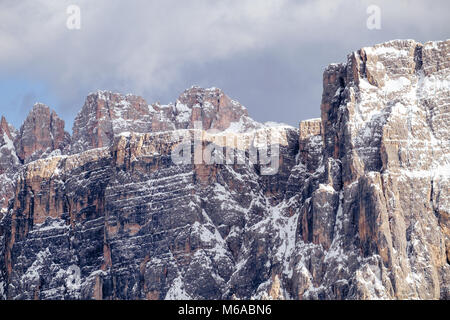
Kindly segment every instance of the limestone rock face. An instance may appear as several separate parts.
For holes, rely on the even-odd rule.
[[[347,64],[330,65],[324,73],[324,91],[321,108],[324,145],[322,177],[318,179],[321,183],[302,206],[305,211],[299,218],[299,233],[309,245],[296,253],[304,261],[305,253],[313,250],[318,257],[319,274],[314,274],[317,267],[308,268],[308,262],[301,267],[301,280],[295,281],[299,298],[415,299],[428,299],[449,298],[449,231],[448,227],[449,201],[450,132],[449,128],[450,88],[448,84],[450,73],[450,41],[421,43],[410,40],[389,42],[349,54]]]
[[[13,127],[6,121],[5,117],[2,116],[0,124],[0,174],[10,171],[14,171],[19,165],[19,161],[17,157],[16,152],[13,141],[16,139],[17,133]]]
[[[64,121],[59,118],[56,113],[44,104],[36,103],[20,129],[15,142],[17,153],[22,162],[27,163],[40,158],[44,158],[55,152],[59,153],[63,153],[70,144],[70,135],[64,131]]]
[[[317,119],[313,119],[300,122],[299,147],[299,155],[301,158],[301,162],[306,165],[306,167],[309,172],[313,172],[315,170],[319,167],[318,161],[321,161],[322,149],[322,138],[321,119],[319,118]]]
[[[162,105],[158,103],[150,105],[141,97],[133,95],[125,95],[104,91],[99,91],[88,96],[82,109],[75,119],[73,130],[73,140],[72,153],[77,153],[94,148],[110,146],[115,136],[125,132],[145,133],[181,129],[191,129],[197,126],[195,122],[199,122],[199,129],[205,130],[214,129],[221,131],[228,129],[232,131],[242,131],[261,127],[261,125],[248,117],[247,110],[241,105],[227,96],[219,89],[214,88],[208,89],[193,87],[184,92],[174,104]]]
[[[397,40],[352,52],[344,64],[332,64],[324,72],[321,118],[301,122],[299,129],[258,123],[249,118],[245,109],[218,89],[189,88],[173,105],[148,104],[140,97],[100,91],[89,95],[75,122],[70,151],[49,155],[42,153],[37,160],[16,164],[8,210],[2,210],[0,221],[0,298],[9,299],[375,299],[450,299],[450,267],[450,135],[450,41],[421,43]],[[183,151],[200,152],[202,162],[174,163],[172,154],[187,142]],[[264,158],[265,151],[270,157],[279,151],[277,171],[265,176],[264,166],[254,160]],[[16,143],[22,155],[49,146],[48,141]],[[13,130],[2,119],[3,146],[14,138]],[[210,158],[220,159],[233,155],[235,162],[207,162]],[[278,149],[264,136],[277,136]],[[254,158],[251,151],[262,145],[266,147]],[[14,155],[14,146],[4,154]],[[201,121],[202,130],[195,126]]]
[[[8,205],[8,201],[13,195],[14,181],[13,177],[21,164],[19,159],[18,159],[14,145],[14,141],[17,135],[17,131],[6,121],[5,117],[2,116],[0,124],[0,193],[0,210],[6,210]]]
[[[84,106],[75,119],[73,129],[73,144],[71,150],[73,154],[95,148],[107,147],[111,145],[115,135],[123,132],[127,132],[131,131],[140,133],[145,132],[151,132],[151,119],[148,105],[144,99],[140,97],[132,95],[125,95],[103,91],[99,91],[89,95],[86,99]]]
[[[188,128],[193,128],[196,121],[200,121],[204,130],[214,129],[220,131],[228,129],[243,131],[261,126],[248,117],[248,111],[238,102],[233,100],[223,93],[223,91],[217,88],[204,89],[197,87],[192,87],[184,92],[179,98],[176,105],[177,113],[177,119],[186,117],[189,122],[178,121],[181,125],[176,126],[181,129],[184,125]]]
[[[223,296],[240,254],[245,225],[256,223],[262,219],[267,206],[264,187],[258,185],[258,173],[252,165],[234,166],[197,164],[174,165],[169,155],[177,143],[173,132],[166,132],[117,136],[110,148],[93,149],[76,155],[54,157],[35,161],[27,165],[18,177],[15,202],[4,222],[10,232],[5,233],[6,261],[5,276],[8,281],[7,298],[30,299],[37,297],[44,299],[76,298],[89,299],[150,299],[179,298],[218,299]],[[81,273],[80,283],[74,287],[67,284],[67,274],[72,266],[77,266]],[[290,139],[283,140],[284,147],[295,150],[296,129],[282,128],[281,133],[291,130]],[[289,165],[282,165],[281,171],[290,172]]]

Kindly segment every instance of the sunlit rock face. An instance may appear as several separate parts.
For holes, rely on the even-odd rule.
[[[38,103],[33,106],[31,111],[22,126],[15,140],[16,151],[18,156],[23,163],[28,163],[35,160],[57,154],[63,153],[70,143],[70,135],[64,131],[65,122],[59,118],[56,113],[47,106],[43,104]]]
[[[260,124],[248,117],[247,110],[241,105],[227,96],[222,90],[215,88],[205,89],[197,87],[192,87],[181,94],[174,104],[162,105],[158,103],[150,105],[141,97],[129,94],[125,95],[104,91],[98,91],[89,95],[82,109],[77,116],[74,123],[72,153],[78,153],[89,149],[109,146],[116,135],[126,132],[143,133],[196,128],[207,130],[242,132],[250,129],[261,128]]]
[[[450,79],[449,41],[421,43],[408,40],[389,42],[352,52],[344,64],[332,64],[324,72],[321,118],[301,122],[298,129],[283,125],[257,123],[249,117],[245,108],[216,88],[207,89],[192,87],[181,94],[174,104],[147,104],[143,98],[102,91],[90,94],[75,121],[72,138],[67,135],[56,115],[43,105],[37,115],[33,110],[18,133],[2,118],[0,136],[0,188],[4,198],[0,221],[0,297],[6,299],[422,299],[449,299],[450,268],[450,135]],[[174,164],[172,153],[187,135],[190,150],[204,152],[212,142],[216,151],[231,145],[237,156],[235,162]],[[279,165],[274,175],[264,175],[262,166],[252,161],[251,150],[267,135],[276,136],[279,143]],[[199,133],[204,142],[197,144]]]

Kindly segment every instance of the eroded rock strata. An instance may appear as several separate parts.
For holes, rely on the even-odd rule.
[[[64,123],[46,106],[36,105],[18,132],[2,118],[0,131],[0,299],[407,299],[449,299],[450,279],[450,41],[421,43],[396,40],[352,52],[344,64],[331,64],[324,72],[321,118],[301,122],[299,129],[282,125],[260,124],[249,117],[245,108],[218,89],[191,88],[185,91],[173,105],[147,104],[143,98],[101,91],[91,94],[75,120],[72,137],[64,131]],[[193,153],[214,147],[213,157],[221,149],[235,161],[174,164],[171,156],[185,137]],[[264,168],[251,157],[251,150],[268,136],[276,136],[279,143],[279,165],[275,175],[263,175]]]

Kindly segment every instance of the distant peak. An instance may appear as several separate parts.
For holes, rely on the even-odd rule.
[[[213,101],[217,101],[226,98],[224,99],[230,100],[222,90],[218,88],[214,87],[209,88],[205,88],[197,86],[192,86],[191,88],[187,89],[180,95],[178,99],[181,103],[192,107],[197,104],[202,104],[207,101],[211,102],[215,104]]]
[[[115,92],[106,90],[98,90],[95,92],[88,93],[87,100],[92,99],[97,100],[112,101],[110,100],[117,101],[117,102],[126,100],[127,101],[138,100],[142,102],[146,101],[143,97],[133,94],[129,93],[125,94],[119,92]]]
[[[215,93],[223,93],[223,90],[219,89],[221,88],[214,87],[206,88],[195,85],[194,85],[184,91],[182,94],[196,94]]]
[[[104,97],[112,95],[122,95],[119,93],[113,93],[112,91],[102,90],[98,90],[94,92],[90,92],[88,95],[88,97]]]
[[[39,102],[36,102],[28,114],[27,118],[31,118],[38,117],[40,118],[45,117],[49,117],[55,119],[59,119],[59,117],[57,113],[47,105],[43,103]]]
[[[2,115],[0,123],[0,138],[2,138],[3,134],[6,133],[10,140],[14,140],[16,134],[16,130],[12,124],[8,123],[5,117],[5,116]]]
[[[40,102],[36,102],[33,106],[33,109],[37,109],[44,108],[49,109],[49,107],[45,104]]]
[[[7,133],[8,135],[9,130],[9,126],[7,122],[5,117],[2,114],[0,125],[0,134],[3,135],[3,133]]]

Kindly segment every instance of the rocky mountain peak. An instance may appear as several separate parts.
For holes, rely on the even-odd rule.
[[[126,95],[116,92],[109,91],[103,90],[97,90],[97,91],[88,95],[84,106],[88,108],[93,106],[97,106],[99,108],[106,107],[110,109],[119,108],[117,109],[125,108],[129,109],[130,105],[136,108],[140,106],[147,106],[148,104],[145,99],[139,96],[131,94],[126,94]],[[106,103],[105,105],[101,103],[95,104],[96,101],[103,101]]]
[[[331,65],[324,71],[321,118],[303,121],[297,130],[280,127],[287,139],[280,145],[278,170],[269,176],[261,175],[260,166],[248,161],[232,164],[174,164],[169,155],[180,145],[171,139],[172,130],[192,128],[194,121],[202,121],[203,128],[248,133],[254,128],[269,128],[250,119],[242,106],[217,89],[190,88],[173,105],[147,104],[141,97],[100,91],[89,96],[75,123],[73,154],[61,157],[49,157],[28,163],[0,176],[0,205],[9,204],[0,214],[0,299],[381,299],[450,299],[450,147],[449,112],[450,40],[420,44],[411,40],[396,40],[351,52],[344,63]],[[31,151],[49,144],[42,137],[53,127],[50,112],[44,107],[39,114],[30,114],[19,132],[26,143],[32,135],[35,139],[18,150]],[[75,267],[81,270],[77,284],[68,283],[66,275]],[[245,159],[250,147],[246,145],[240,157]],[[9,142],[6,150],[15,153]],[[117,135],[127,130],[134,133]]]
[[[231,100],[221,89],[213,87],[211,88],[204,88],[197,86],[192,86],[191,88],[187,89],[179,96],[178,101],[182,103],[191,108],[197,105],[202,106],[208,104],[208,103],[217,106],[227,104],[229,104]]]
[[[21,127],[18,135],[15,140],[15,144],[18,155],[22,162],[28,163],[29,162],[40,158],[53,152],[63,152],[69,145],[70,141],[70,137],[68,133],[64,131],[65,124],[63,120],[59,118],[55,111],[52,110],[44,104],[40,103],[36,103],[28,115]]]
[[[189,89],[185,90],[180,96],[177,101],[177,108],[182,110],[187,108],[190,113],[190,122],[189,127],[191,127],[195,121],[201,121],[202,125],[205,130],[214,129],[221,131],[228,129],[234,123],[238,123],[241,121],[252,122],[245,120],[249,120],[247,110],[238,102],[231,99],[219,88],[209,88],[207,89],[196,86],[194,86]],[[247,125],[250,127],[254,127],[254,125]]]
[[[7,122],[5,117],[3,115],[0,122],[0,175],[6,172],[14,169],[18,166],[19,162],[17,158],[15,148],[13,143],[16,133],[14,127]]]
[[[73,129],[73,138],[72,153],[76,153],[94,148],[106,147],[110,145],[116,135],[126,131],[131,131],[139,133],[151,131],[151,118],[149,110],[148,103],[141,97],[133,95],[124,95],[107,91],[96,91],[98,92],[89,94],[81,110],[75,118]]]
[[[181,94],[175,104],[162,105],[158,103],[149,105],[142,97],[130,94],[126,95],[104,91],[98,91],[89,95],[82,109],[74,120],[72,154],[91,149],[110,146],[115,136],[125,132],[143,133],[167,131],[181,129],[193,129],[196,121],[201,122],[204,130],[212,129],[221,130],[232,129],[243,131],[262,126],[250,118],[246,110],[242,105],[228,97],[222,90],[215,88],[206,89],[198,87],[192,87]]]
[[[14,186],[14,182],[12,178],[21,164],[17,156],[15,147],[13,142],[17,134],[15,128],[7,122],[6,118],[2,115],[0,122],[0,210],[4,211],[8,204],[10,198],[13,193]],[[0,211],[0,220],[3,213]]]
[[[0,126],[0,139],[4,138],[3,137],[3,134],[6,134],[10,140],[12,140],[14,139],[12,134],[11,131],[11,125],[7,122],[5,117],[3,116],[1,117]]]

